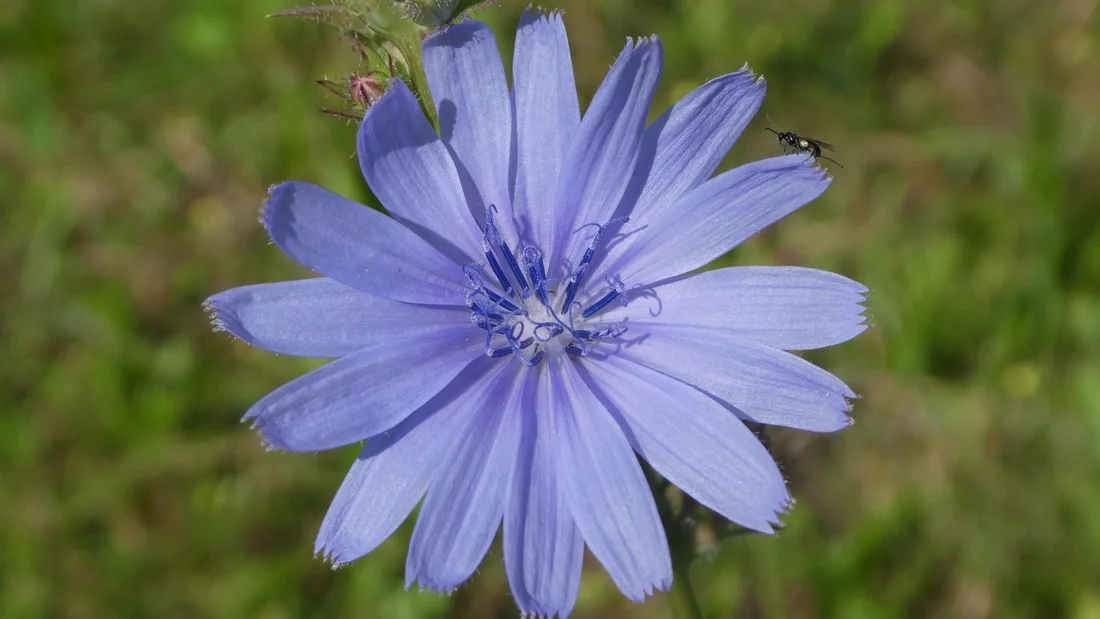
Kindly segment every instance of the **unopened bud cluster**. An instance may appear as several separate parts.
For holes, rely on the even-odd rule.
[[[420,58],[421,43],[428,35],[461,19],[472,10],[491,3],[496,0],[336,0],[333,5],[304,7],[279,12],[271,15],[277,17],[300,17],[331,27],[352,44],[359,58],[359,69],[339,80],[321,79],[316,82],[344,101],[342,109],[326,108],[322,112],[360,121],[368,108],[386,92],[392,79],[399,78],[416,94],[427,117],[437,127],[437,116],[430,95]]]

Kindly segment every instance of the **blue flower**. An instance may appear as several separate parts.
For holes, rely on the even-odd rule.
[[[340,565],[375,550],[423,500],[408,552],[406,583],[447,592],[473,575],[502,523],[505,569],[519,609],[531,616],[568,616],[576,599],[585,544],[628,598],[639,601],[672,581],[669,547],[637,455],[703,505],[746,528],[769,533],[790,501],[781,471],[742,420],[827,432],[846,427],[853,393],[841,380],[786,351],[812,349],[844,342],[864,330],[864,286],[836,274],[797,267],[735,267],[690,274],[822,193],[831,180],[802,156],[782,156],[748,164],[709,178],[763,101],[765,83],[746,69],[708,81],[646,127],[646,118],[662,67],[662,47],[656,38],[627,43],[582,118],[561,16],[528,12],[517,32],[511,93],[491,30],[470,20],[431,36],[423,46],[423,61],[440,120],[440,137],[425,118],[414,95],[399,81],[366,113],[357,137],[362,173],[389,216],[304,182],[274,186],[261,218],[276,246],[323,278],[234,288],[209,299],[217,327],[270,352],[336,360],[271,392],[246,413],[273,448],[306,453],[366,441],[323,522],[315,548]]]

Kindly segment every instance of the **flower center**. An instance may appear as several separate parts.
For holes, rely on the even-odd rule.
[[[568,354],[584,356],[601,340],[620,337],[628,328],[622,323],[604,324],[591,320],[617,299],[624,307],[627,301],[623,283],[610,276],[604,278],[605,288],[600,296],[584,294],[585,274],[595,255],[601,236],[608,225],[626,220],[613,220],[603,224],[587,224],[575,232],[595,228],[595,233],[576,268],[557,278],[547,278],[544,259],[540,250],[532,245],[524,246],[518,259],[501,235],[494,222],[495,206],[490,206],[486,213],[483,242],[486,263],[469,263],[462,268],[471,288],[465,302],[471,310],[471,322],[486,333],[485,354],[493,358],[513,355],[527,366],[537,365],[548,351],[561,347]],[[594,298],[583,305],[579,299]]]

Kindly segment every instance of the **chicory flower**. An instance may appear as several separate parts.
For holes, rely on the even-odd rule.
[[[272,448],[306,453],[366,441],[321,526],[315,549],[340,565],[375,550],[423,500],[408,552],[406,583],[447,592],[472,576],[502,524],[505,567],[515,601],[526,616],[567,616],[575,604],[585,544],[628,598],[638,601],[672,583],[669,546],[637,456],[700,503],[743,527],[769,534],[791,500],[776,462],[741,420],[819,431],[843,429],[854,393],[836,377],[789,352],[835,345],[864,331],[864,286],[836,274],[798,267],[738,267],[691,273],[823,193],[831,179],[801,155],[774,157],[710,177],[764,100],[765,82],[746,69],[708,81],[647,126],[647,115],[662,68],[662,48],[656,37],[627,43],[582,118],[561,15],[527,12],[517,31],[511,91],[491,30],[474,20],[450,26],[424,42],[423,61],[441,127],[437,135],[411,91],[397,79],[367,112],[357,135],[362,173],[389,216],[305,182],[274,186],[261,218],[276,246],[323,278],[241,287],[209,298],[216,325],[255,346],[279,353],[337,359],[263,397],[246,414]]]

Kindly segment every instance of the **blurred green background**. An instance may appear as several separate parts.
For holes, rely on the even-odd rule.
[[[582,101],[588,101],[627,35],[658,33],[667,59],[655,113],[708,78],[749,64],[770,81],[765,108],[779,126],[835,143],[843,166],[826,195],[735,251],[730,263],[802,264],[836,270],[871,285],[874,328],[848,344],[809,354],[861,392],[853,428],[831,435],[769,430],[799,503],[781,536],[737,538],[694,566],[692,576],[707,616],[748,618],[1035,617],[1100,618],[1100,41],[1095,0],[830,1],[826,0],[564,0],[545,4],[565,9]],[[304,178],[365,201],[368,194],[352,155],[354,126],[316,110],[340,104],[310,81],[348,74],[357,59],[346,44],[318,25],[263,16],[293,6],[285,0],[6,1],[0,13],[0,610],[2,618],[84,617],[516,617],[496,546],[475,577],[449,598],[402,589],[409,525],[365,559],[337,572],[311,556],[314,534],[357,447],[315,456],[265,452],[239,417],[254,400],[317,363],[269,354],[211,332],[200,302],[221,289],[306,275],[270,245],[255,218],[268,184]],[[663,618],[671,615],[663,593],[643,606],[625,601],[594,561],[588,561],[574,618]],[[737,144],[726,165],[779,153],[761,115]],[[506,0],[479,15],[495,25],[509,67],[513,28],[525,3]]]

